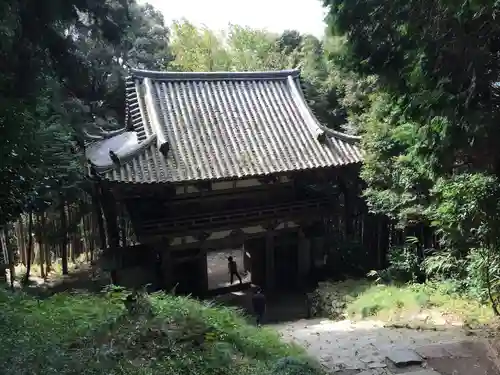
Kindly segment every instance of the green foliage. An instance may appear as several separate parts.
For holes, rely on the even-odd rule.
[[[2,182],[0,200],[0,216],[3,224],[23,211],[28,200],[33,203],[37,190],[47,182],[46,172],[59,165],[64,166],[68,161],[67,150],[63,159],[59,158],[61,143],[71,132],[62,116],[60,93],[62,86],[69,88],[77,82],[86,82],[91,74],[85,67],[77,51],[77,40],[68,37],[68,31],[91,33],[110,43],[117,43],[125,26],[128,3],[121,1],[91,1],[79,2],[71,1],[54,3],[50,5],[19,0],[1,5],[0,56],[2,71],[0,78],[3,105],[0,111],[0,133],[3,145],[0,160],[0,178]],[[65,144],[68,151],[71,145]],[[64,179],[64,175],[57,178]]]
[[[332,48],[326,50],[323,42],[310,35],[303,35],[291,29],[278,36],[265,30],[257,30],[232,24],[226,33],[217,33],[205,27],[199,28],[185,20],[174,23],[172,29],[171,48],[175,60],[168,65],[169,69],[184,71],[261,71],[300,68],[302,75],[306,99],[320,121],[329,127],[336,128],[346,125],[348,112],[354,121],[366,104],[368,94],[374,85],[373,78],[364,80],[351,73],[341,73],[336,64],[331,63],[329,56],[334,54]],[[350,126],[349,130],[355,134],[358,130],[358,126]],[[347,98],[344,103],[342,98]]]
[[[447,318],[453,322],[474,325],[487,323],[492,321],[493,316],[491,308],[476,299],[458,292],[453,282],[437,282],[422,284],[408,284],[399,286],[389,285],[378,285],[362,280],[348,280],[343,282],[334,282],[322,283],[315,292],[318,310],[316,315],[336,319],[379,319],[387,323],[400,324],[414,328],[429,328],[434,325],[442,325]]]
[[[423,213],[431,202],[429,191],[439,178],[446,179],[458,170],[492,172],[498,164],[494,156],[499,138],[495,135],[497,120],[497,86],[491,84],[497,80],[500,67],[496,58],[499,47],[494,36],[500,33],[494,21],[498,4],[478,4],[467,2],[458,5],[440,0],[424,7],[420,3],[406,2],[371,2],[336,0],[326,0],[325,4],[330,6],[328,22],[333,33],[345,37],[340,64],[361,74],[377,75],[380,90],[371,100],[363,126],[365,134],[364,145],[367,155],[363,175],[368,184],[366,195],[373,210],[387,214],[405,224],[410,220],[425,220]],[[456,61],[456,64],[445,64],[444,61]],[[427,9],[435,9],[429,15]]]
[[[500,187],[498,179],[492,175],[477,173],[466,173],[455,175],[449,179],[442,178],[438,180],[432,190],[433,204],[429,207],[428,215],[431,220],[432,225],[438,227],[443,236],[443,241],[452,246],[464,246],[463,241],[467,241],[466,245],[474,247],[481,246],[491,246],[496,247],[499,236],[500,210]]]
[[[392,318],[392,314],[397,314],[401,310],[417,312],[423,308],[427,304],[429,299],[428,295],[419,291],[410,293],[407,288],[392,286],[379,285],[371,289],[360,295],[348,305],[346,309],[348,316],[354,318],[363,319],[377,317]]]
[[[308,361],[301,358],[291,357],[285,357],[278,360],[273,366],[271,370],[271,375],[314,375],[322,373],[322,371],[317,364]]]
[[[441,281],[448,280],[455,280],[459,289],[460,289],[459,284],[463,282],[467,274],[468,261],[466,258],[462,258],[453,251],[447,250],[445,251],[440,251],[426,257],[422,264],[422,268],[425,274],[429,279]]]
[[[2,71],[0,78],[3,105],[0,111],[0,133],[3,145],[0,155],[0,226],[25,211],[43,210],[50,206],[59,206],[63,201],[76,199],[85,187],[83,183],[83,161],[74,141],[79,138],[80,146],[85,133],[100,133],[124,125],[124,67],[128,65],[146,68],[162,67],[170,58],[168,47],[168,30],[164,25],[162,16],[149,5],[139,5],[133,0],[114,0],[70,1],[53,3],[49,6],[38,2],[36,6],[27,1],[20,0],[1,5],[0,56]]]
[[[498,312],[498,308],[500,300],[500,254],[497,248],[493,251],[489,249],[479,248],[481,249],[473,249],[467,257],[467,275],[466,282],[468,294],[484,303],[490,302],[493,306],[495,312]]]
[[[316,367],[305,358],[301,349],[281,343],[275,332],[250,326],[238,312],[229,308],[211,306],[187,298],[158,295],[149,298],[142,295],[142,301],[151,306],[153,314],[128,314],[122,301],[130,292],[111,286],[102,297],[83,294],[60,294],[45,300],[37,300],[22,294],[0,291],[0,333],[3,339],[0,346],[3,373],[7,375],[31,374],[35,367],[38,374],[100,374],[104,373],[123,374],[249,374],[288,374],[287,366],[293,369],[299,365],[310,374],[320,374],[320,370],[312,371]],[[282,360],[291,357],[295,360]]]
[[[468,288],[476,296],[487,295],[495,308],[495,263],[498,251],[499,204],[498,178],[500,169],[498,125],[499,88],[497,84],[500,68],[498,60],[500,28],[495,20],[500,9],[498,2],[452,2],[439,0],[423,3],[411,0],[393,2],[371,1],[324,0],[329,7],[328,22],[330,29],[344,43],[337,43],[337,64],[364,77],[376,76],[376,90],[371,92],[361,111],[363,143],[366,154],[362,175],[367,184],[364,194],[372,211],[387,215],[401,226],[409,226],[416,222],[433,226],[442,243],[442,250],[425,261],[424,266],[429,277],[441,279],[451,277],[459,278],[459,288]]]
[[[418,250],[418,240],[414,237],[408,237],[405,244],[401,246],[393,246],[388,249],[388,261],[389,265],[386,269],[378,271],[371,271],[367,276],[375,277],[377,283],[393,283],[402,284],[410,282],[417,282],[422,273],[420,263],[417,252]]]

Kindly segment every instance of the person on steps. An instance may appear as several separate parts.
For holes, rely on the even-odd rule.
[[[266,299],[260,287],[256,289],[256,293],[252,296],[252,303],[254,312],[256,316],[256,322],[259,327],[262,323],[263,318],[266,308]]]
[[[230,284],[232,285],[234,280],[234,276],[236,276],[241,284],[242,284],[242,279],[238,271],[237,264],[234,260],[232,256],[229,256],[228,259],[228,266],[230,277]]]

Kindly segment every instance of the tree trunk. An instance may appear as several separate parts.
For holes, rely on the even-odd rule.
[[[66,208],[65,201],[63,200],[60,207],[60,219],[61,227],[60,225],[61,237],[61,249],[62,267],[62,271],[63,275],[68,275],[68,240],[67,225]]]
[[[32,234],[33,230],[33,214],[32,210],[30,210],[28,216],[28,227],[27,231],[28,239],[28,243],[26,251],[26,268],[27,266],[26,274],[23,281],[24,284],[27,285],[29,281],[30,274],[32,262],[33,242],[33,238]]]
[[[41,278],[46,279],[47,275],[45,271],[45,241],[44,234],[46,230],[45,226],[46,222],[45,212],[42,212],[39,217],[38,224],[39,230],[38,237],[39,255],[40,273]]]
[[[82,251],[85,255],[85,262],[89,263],[89,251],[90,247],[89,238],[88,238],[86,229],[87,227],[87,219],[88,215],[83,215],[81,219],[80,228],[80,235],[83,248]],[[81,209],[83,210],[83,206]],[[82,205],[84,204],[83,202]]]
[[[52,256],[51,247],[53,243],[53,241],[49,243],[49,242],[45,232],[44,234],[45,238],[45,259],[46,273],[49,274],[52,270],[52,263],[51,265],[52,260]],[[46,227],[48,231],[52,231],[52,233],[54,233],[54,229],[53,220],[49,220],[48,226],[46,222]]]
[[[10,285],[13,290],[14,286],[14,281],[16,276],[15,269],[15,263],[14,252],[11,245],[10,246],[8,225],[9,224],[5,225],[3,229],[2,234],[4,238],[5,244],[7,251],[8,260],[9,264],[10,278]]]
[[[16,228],[18,251],[20,255],[21,261],[21,262],[25,267],[26,265],[26,253],[25,249],[24,232],[23,217],[22,214],[16,224]]]

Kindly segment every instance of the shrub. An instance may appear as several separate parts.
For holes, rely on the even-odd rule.
[[[414,237],[408,237],[404,246],[392,246],[388,252],[388,259],[389,265],[386,269],[379,271],[372,271],[368,273],[368,276],[375,277],[377,282],[382,282],[388,284],[394,283],[403,284],[409,282],[417,282],[422,273],[417,253],[418,240]]]

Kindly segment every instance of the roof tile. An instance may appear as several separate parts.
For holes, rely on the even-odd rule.
[[[102,149],[100,162],[94,161],[109,180],[134,183],[177,182],[239,178],[285,172],[338,166],[361,162],[363,155],[356,138],[326,129],[320,125],[305,102],[300,86],[299,71],[218,73],[185,73],[140,71],[134,70],[127,84],[127,106],[131,122],[137,135],[138,148],[124,155],[120,166],[116,167],[108,160],[102,160]],[[166,158],[159,151],[159,143],[168,142],[170,148]],[[93,145],[92,150],[111,146],[102,143]],[[323,132],[326,136],[326,142],[317,139]],[[145,142],[151,142],[145,147],[139,147]],[[88,157],[92,160],[92,151]]]

